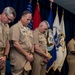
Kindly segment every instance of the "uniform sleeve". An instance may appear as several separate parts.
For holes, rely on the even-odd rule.
[[[34,45],[39,45],[39,37],[38,33],[34,31],[33,33],[34,41]]]
[[[34,46],[34,35],[32,38],[32,43]],[[32,30],[32,34],[33,36],[33,32]]]
[[[20,31],[18,27],[14,26],[10,28],[10,40],[19,41],[20,35]]]
[[[72,40],[68,43],[67,47],[70,52],[73,51],[75,51],[75,45]]]
[[[6,24],[6,28],[7,40],[9,40],[10,39],[9,34],[9,26],[10,25]]]

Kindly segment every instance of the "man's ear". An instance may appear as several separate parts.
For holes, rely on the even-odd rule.
[[[21,19],[24,20],[24,16],[22,16]]]
[[[4,12],[3,11],[1,15],[3,16],[6,16],[6,13]]]
[[[2,12],[3,16],[5,13],[6,12]]]

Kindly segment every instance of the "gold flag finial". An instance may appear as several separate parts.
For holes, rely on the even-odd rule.
[[[62,14],[64,14],[64,10],[63,8]]]
[[[38,1],[37,2],[39,11],[40,11],[40,7]]]
[[[64,18],[64,8],[62,11],[62,15]]]
[[[52,8],[52,2],[50,2],[50,8]]]
[[[58,5],[56,9],[56,14],[58,14]]]
[[[58,14],[58,7],[57,5],[56,11]]]

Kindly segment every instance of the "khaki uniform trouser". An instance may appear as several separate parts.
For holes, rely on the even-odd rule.
[[[5,75],[6,66],[6,62],[5,64],[5,67],[4,68],[0,70],[0,75]],[[4,52],[4,51],[5,50],[0,48],[0,56],[3,56]]]
[[[5,75],[6,66],[1,70],[0,71],[0,75]]]
[[[68,67],[69,65],[69,70],[68,75],[75,75],[75,56],[73,55],[68,55],[67,57]]]
[[[46,64],[42,65],[41,64],[43,60],[43,59],[40,55],[36,54],[34,54],[34,60],[32,64],[33,64],[32,67],[32,75],[46,75]]]
[[[11,49],[10,54],[10,61],[11,67],[12,75],[28,75],[29,71],[25,71],[24,66],[27,61],[26,58],[14,49]]]
[[[41,67],[40,63],[37,63],[33,62],[32,75],[46,75],[46,64],[42,66]]]

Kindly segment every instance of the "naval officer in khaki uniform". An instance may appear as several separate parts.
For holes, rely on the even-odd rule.
[[[30,66],[28,65],[31,65],[26,63],[29,62],[30,63],[33,59],[34,45],[33,40],[33,36],[32,32],[27,26],[30,22],[32,18],[32,14],[28,11],[24,11],[20,20],[21,21],[17,21],[19,22],[17,23],[10,28],[10,38],[11,44],[10,57],[10,61],[11,67],[12,75],[28,75],[29,69],[30,71]]]
[[[50,59],[50,57],[48,55],[48,51],[46,47],[47,43],[46,44],[46,39],[44,35],[44,33],[48,30],[49,26],[49,23],[46,21],[42,21],[39,25],[39,27],[35,29],[33,33],[34,39],[34,58],[33,62],[32,75],[46,75],[46,64]]]
[[[5,75],[6,61],[7,56],[8,56],[10,46],[9,43],[9,27],[8,23],[12,22],[16,16],[15,10],[11,7],[6,7],[3,11],[1,15],[0,13],[0,75]]]
[[[68,54],[67,58],[69,69],[68,75],[75,75],[75,37],[73,38],[69,41],[69,42],[67,46],[68,50]]]

